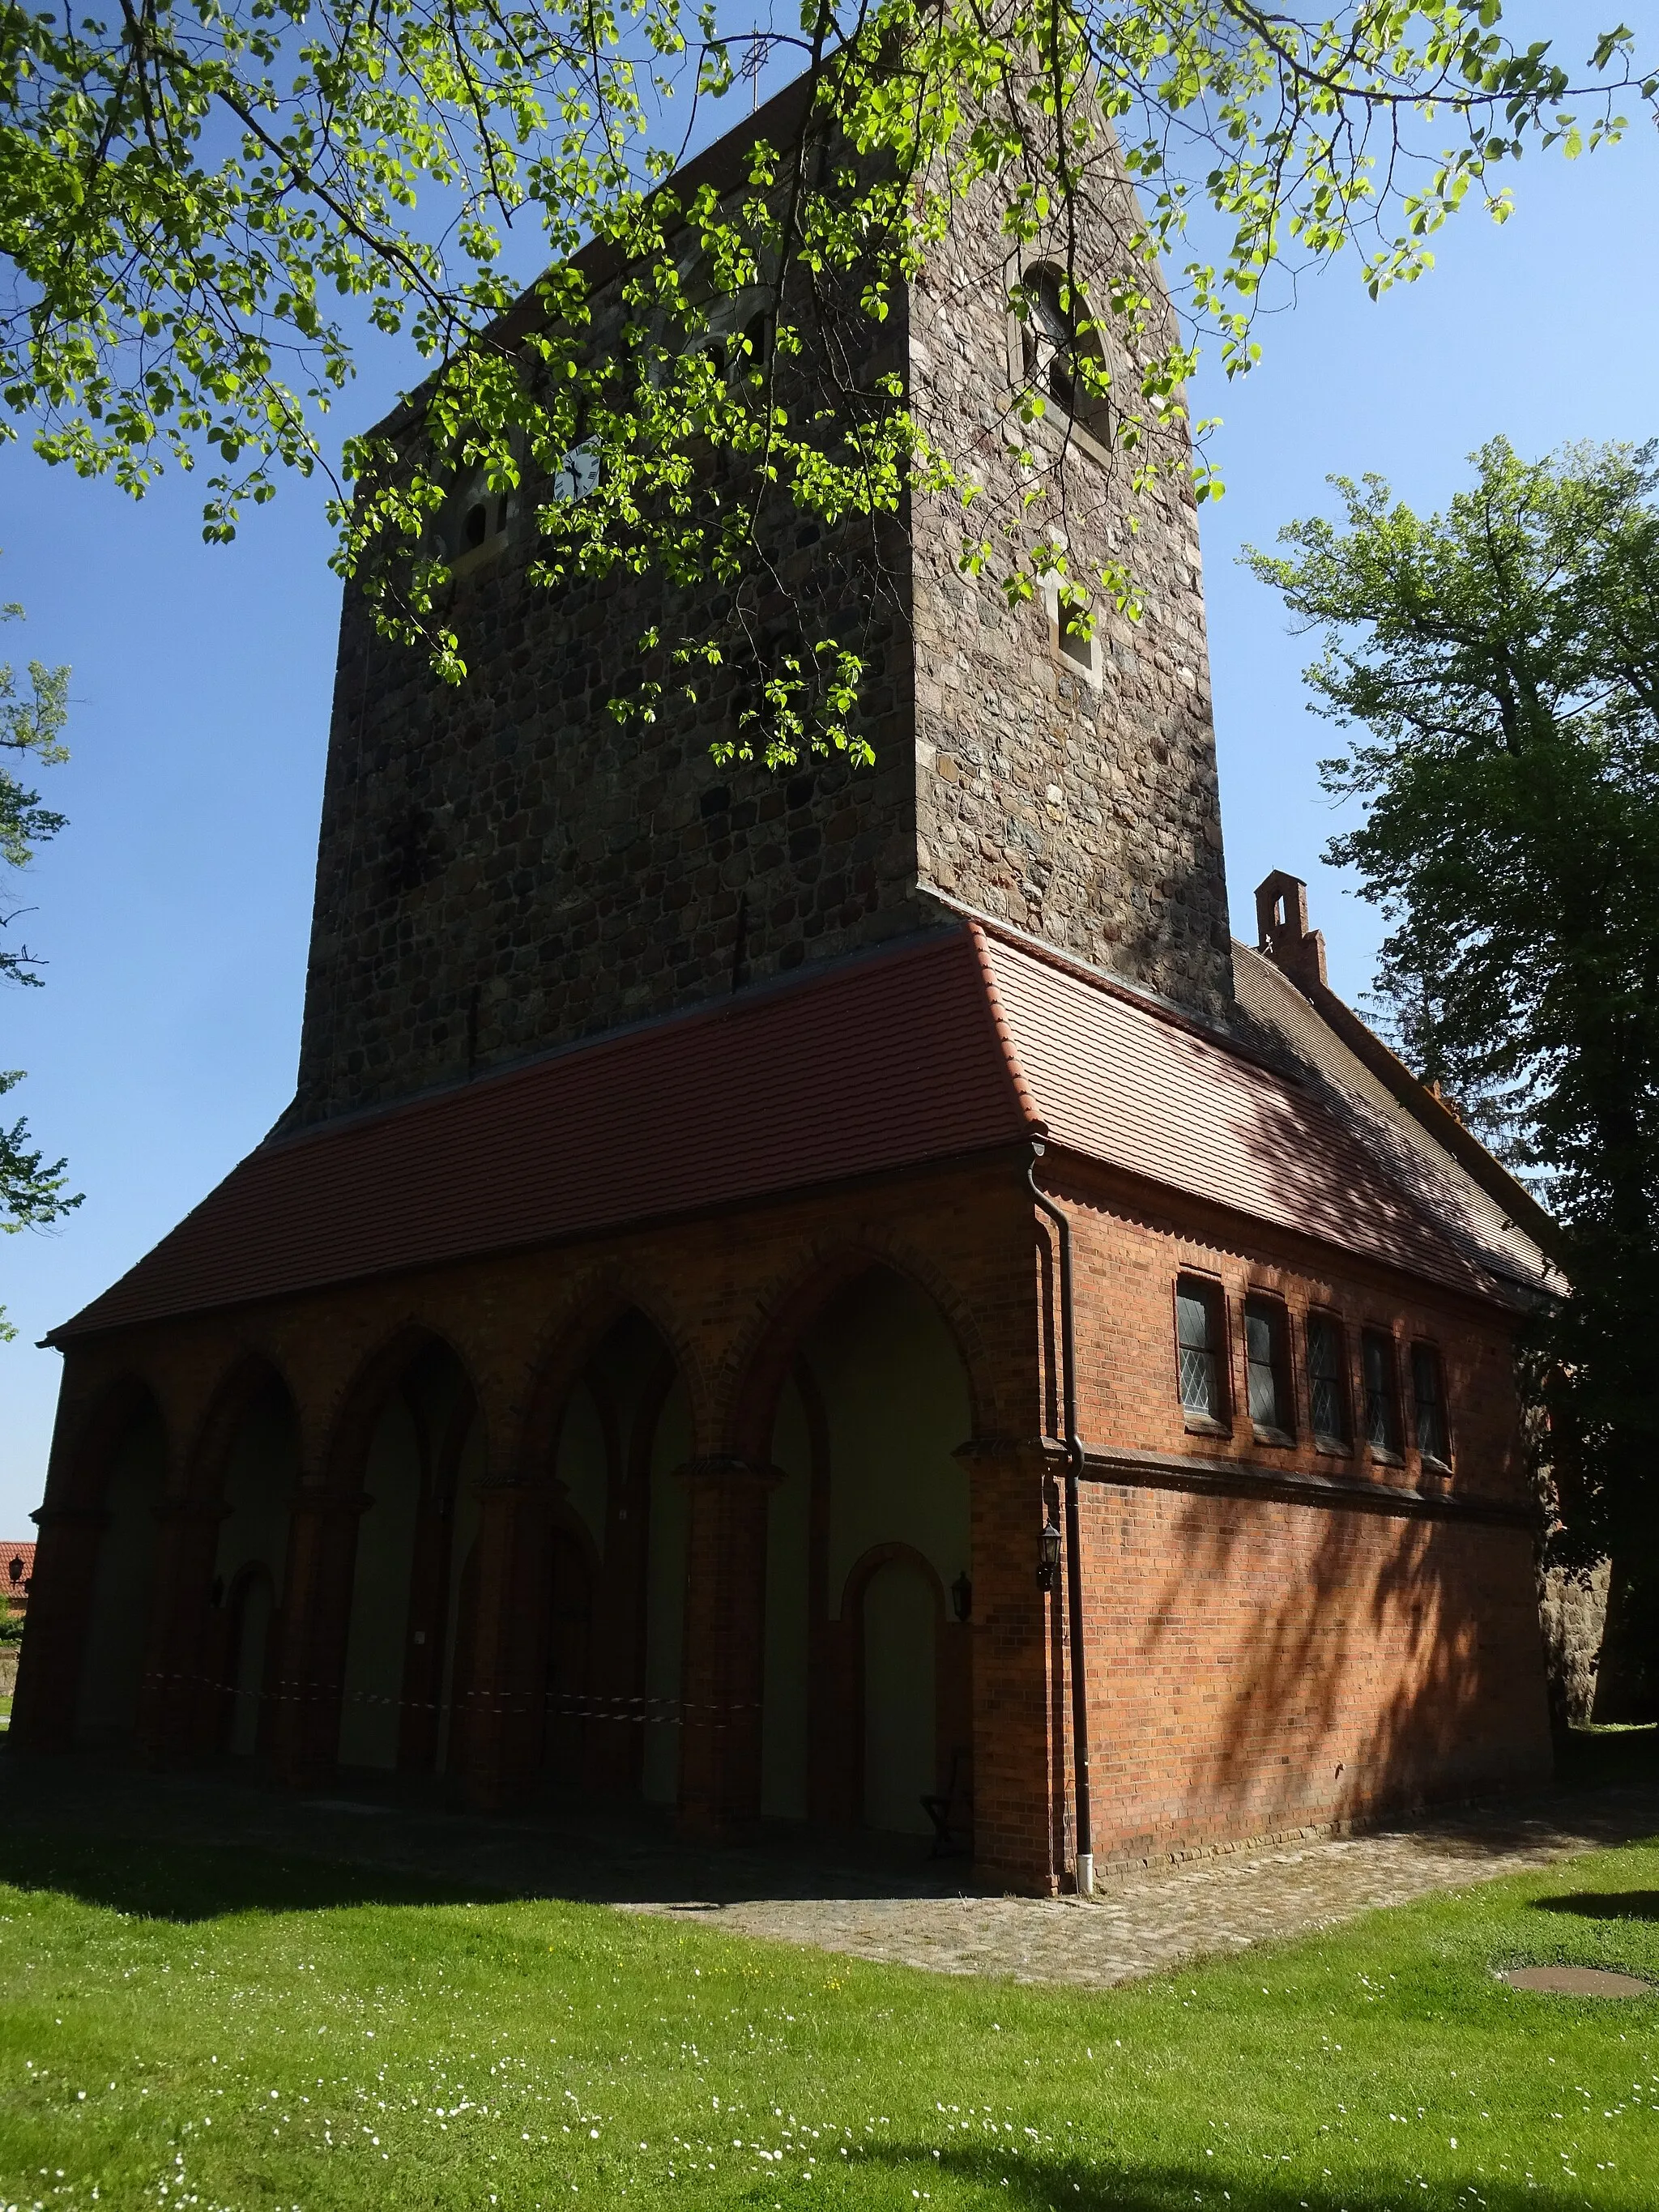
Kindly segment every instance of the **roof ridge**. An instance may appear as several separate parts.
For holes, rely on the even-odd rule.
[[[988,1009],[1018,1107],[1033,1134],[1048,1134],[1048,1123],[1038,1108],[1021,1060],[1012,1030],[1007,1020],[988,954],[984,929],[975,919],[969,918],[965,932],[972,947],[987,996]]]

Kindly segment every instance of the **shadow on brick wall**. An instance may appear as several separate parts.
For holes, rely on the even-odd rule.
[[[1169,1561],[1142,1644],[1139,1662],[1152,1678],[1182,1673],[1178,1698],[1192,1701],[1185,1770],[1173,1778],[1186,1819],[1209,1831],[1239,1835],[1474,1794],[1510,1779],[1547,1779],[1547,1741],[1540,1690],[1534,1713],[1521,1617],[1510,1604],[1492,1601],[1490,1545],[1512,1549],[1516,1538],[1478,1527],[1207,1497],[1181,1501],[1158,1531]],[[1518,1586],[1530,1595],[1529,1567],[1522,1563]]]

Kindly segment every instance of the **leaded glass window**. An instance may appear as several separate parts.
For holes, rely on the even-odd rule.
[[[1365,1422],[1367,1439],[1372,1449],[1397,1455],[1402,1448],[1393,1340],[1386,1332],[1369,1328],[1362,1333],[1361,1350],[1365,1395]]]
[[[1190,1278],[1181,1278],[1176,1285],[1176,1334],[1180,1399],[1187,1413],[1219,1420],[1225,1417],[1220,1298],[1217,1287]]]
[[[1449,1451],[1443,1378],[1439,1356],[1434,1346],[1421,1343],[1412,1346],[1411,1361],[1417,1444],[1425,1457],[1443,1463],[1449,1462]]]
[[[1307,1323],[1308,1370],[1310,1415],[1315,1436],[1326,1443],[1346,1446],[1349,1437],[1347,1398],[1341,1324],[1328,1315],[1312,1314]]]
[[[1273,1300],[1253,1298],[1245,1303],[1245,1334],[1248,1405],[1252,1423],[1259,1428],[1283,1434],[1292,1431],[1285,1314],[1283,1308]]]

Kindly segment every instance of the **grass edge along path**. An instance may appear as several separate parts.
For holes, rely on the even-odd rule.
[[[1097,1994],[886,1967],[583,1905],[485,1901],[378,1872],[226,1850],[0,1836],[0,2204],[183,2208],[214,2212],[532,2212],[595,2206],[1060,2208],[1088,2212],[1509,2212],[1581,2206],[1637,2212],[1659,2206],[1659,1996],[1619,2003],[1521,1995],[1495,1979],[1494,1967],[1556,1961],[1620,1967],[1659,1980],[1659,1846],[1635,1845],[1369,1915],[1328,1933]]]

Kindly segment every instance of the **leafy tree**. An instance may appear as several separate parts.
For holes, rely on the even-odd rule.
[[[1569,1291],[1540,1329],[1536,1347],[1561,1517],[1555,1556],[1580,1570],[1605,1555],[1659,1565],[1659,447],[1578,445],[1530,464],[1498,438],[1473,457],[1476,477],[1442,515],[1419,517],[1378,478],[1335,479],[1345,519],[1297,521],[1279,534],[1287,553],[1247,556],[1304,623],[1324,631],[1324,657],[1306,672],[1324,714],[1368,734],[1321,769],[1328,793],[1362,802],[1364,821],[1327,848],[1389,919],[1378,985],[1407,1050],[1534,1184],[1563,1224]]]
[[[1500,0],[1328,0],[1313,11],[1239,0],[804,1],[797,29],[735,30],[702,0],[126,0],[108,21],[7,3],[0,15],[1,394],[45,455],[142,492],[163,465],[210,462],[206,534],[230,536],[245,502],[270,496],[277,467],[320,465],[319,427],[368,334],[403,335],[428,368],[392,441],[349,441],[334,504],[341,571],[356,579],[389,633],[422,643],[447,677],[465,672],[444,595],[452,561],[442,509],[458,477],[538,491],[545,580],[654,566],[671,581],[716,580],[726,611],[655,641],[663,672],[617,711],[649,714],[659,692],[758,642],[753,609],[769,586],[768,518],[791,507],[866,539],[872,577],[912,496],[961,514],[961,560],[1020,598],[1055,582],[1081,628],[1102,599],[1134,611],[1132,565],[1069,576],[1040,499],[988,510],[968,455],[918,421],[877,342],[898,284],[949,245],[969,196],[994,185],[1010,242],[1042,238],[1066,270],[1060,339],[1091,397],[1109,407],[1128,500],[1159,475],[1194,470],[1181,397],[1200,332],[1218,335],[1231,373],[1254,360],[1253,315],[1273,273],[1358,249],[1373,291],[1428,268],[1434,230],[1471,196],[1503,217],[1502,165],[1535,143],[1576,153],[1620,131],[1622,90],[1654,97],[1622,26],[1589,39],[1581,83],[1543,43],[1517,48],[1503,36]],[[851,718],[863,672],[857,636],[811,637],[768,677],[736,750],[790,761],[804,747],[862,750]],[[800,97],[774,107],[737,189],[679,196],[664,183],[715,103],[781,52],[802,69]],[[1094,345],[1071,273],[1100,178],[1126,172],[1139,190],[1121,272],[1098,313],[1121,344]],[[526,231],[545,270],[531,312],[507,313],[532,264],[509,269]],[[592,312],[602,276],[621,276],[623,319],[597,343]],[[705,495],[709,448],[738,464],[725,496]],[[1174,284],[1185,321],[1165,313],[1155,264]],[[1046,404],[1034,381],[1017,410],[1029,426]]]
[[[53,765],[68,757],[60,737],[67,718],[68,669],[30,662],[25,690],[9,663],[0,666],[0,866],[15,872],[25,868],[37,847],[64,827],[64,817],[46,808],[16,771],[29,763]],[[51,1224],[82,1202],[79,1194],[69,1195],[64,1160],[47,1165],[40,1151],[29,1149],[27,1122],[21,1117],[8,1128],[0,1123],[0,1231],[9,1234]],[[0,980],[37,988],[41,982],[39,957],[25,945],[0,943]],[[0,1071],[0,1097],[22,1080],[22,1071]],[[0,620],[20,619],[23,610],[15,604],[0,608]],[[15,1334],[0,1306],[0,1341]],[[0,931],[8,929],[21,917],[15,909],[0,916]]]

